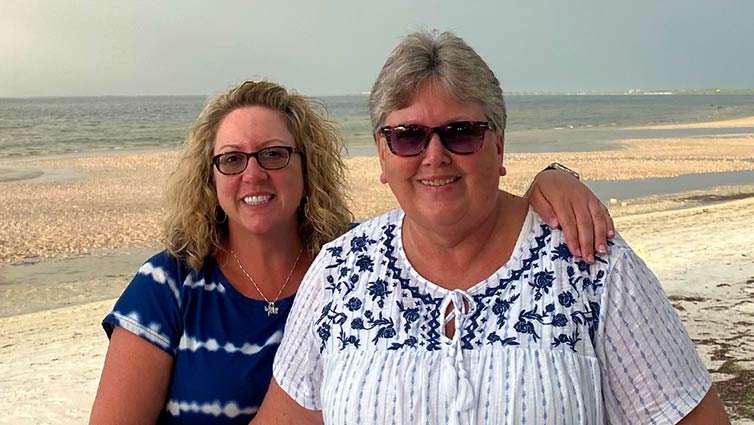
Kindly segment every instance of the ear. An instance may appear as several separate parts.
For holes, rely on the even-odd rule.
[[[376,135],[374,137],[376,147],[378,154],[381,169],[380,176],[380,181],[383,185],[387,183],[387,178],[385,172],[385,162],[386,156],[391,154],[388,150],[386,143],[383,143],[382,140],[384,136]]]
[[[504,157],[504,134],[496,137],[496,153],[499,158],[499,174],[501,177],[506,175],[507,171],[503,163]]]

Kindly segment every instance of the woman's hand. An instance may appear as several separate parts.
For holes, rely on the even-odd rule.
[[[614,237],[614,224],[607,208],[584,184],[573,176],[563,171],[557,170],[543,170],[536,175],[526,194],[532,207],[551,228],[561,227],[570,252],[576,257],[581,258],[589,264],[593,264],[595,251],[601,255],[607,254],[607,239]]]

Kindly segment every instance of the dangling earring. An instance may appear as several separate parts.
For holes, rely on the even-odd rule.
[[[302,198],[303,210],[303,214],[304,218],[308,218],[309,214],[309,199],[307,195],[306,197]]]
[[[216,205],[214,210],[214,214],[215,218],[217,224],[224,224],[227,220],[227,215],[222,208],[218,205]]]

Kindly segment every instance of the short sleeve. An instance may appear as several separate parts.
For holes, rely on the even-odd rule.
[[[324,282],[326,273],[323,260],[325,249],[323,249],[315,260],[304,278],[297,294],[286,324],[284,335],[273,364],[273,376],[281,388],[299,404],[305,408],[312,410],[322,410],[320,392],[323,376],[320,348],[315,326],[320,317],[323,310],[323,301],[325,294]]]
[[[603,398],[610,423],[676,423],[697,406],[711,386],[711,379],[680,319],[669,301],[656,277],[646,265],[632,250],[626,248],[616,256],[616,261],[606,281],[601,300],[600,325],[595,343],[596,352],[599,359],[603,384]]]
[[[140,267],[136,274],[117,301],[113,309],[104,319],[102,324],[109,338],[115,326],[122,328],[136,335],[171,355],[176,355],[182,333],[180,307],[179,282],[183,275],[182,268],[177,260],[163,252],[154,256]]]

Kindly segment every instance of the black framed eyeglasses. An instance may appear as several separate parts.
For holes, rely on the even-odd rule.
[[[384,126],[378,132],[385,136],[390,151],[395,155],[403,157],[411,157],[416,156],[423,152],[429,144],[433,133],[438,135],[443,146],[452,153],[459,155],[468,155],[477,152],[482,146],[486,130],[491,128],[490,123],[483,121],[459,121],[436,127],[432,127],[416,124],[403,124],[395,126]]]
[[[221,173],[225,175],[235,175],[244,172],[248,165],[248,162],[251,157],[255,157],[259,165],[266,170],[274,170],[281,169],[287,166],[293,153],[301,153],[298,149],[288,146],[268,146],[257,151],[248,153],[240,151],[236,151],[226,152],[213,156],[211,162],[217,169]]]

